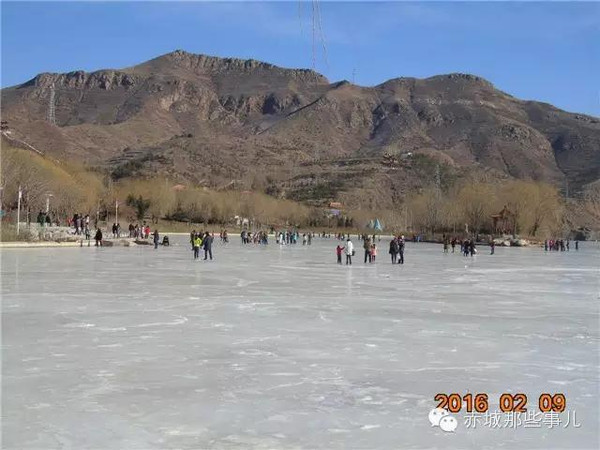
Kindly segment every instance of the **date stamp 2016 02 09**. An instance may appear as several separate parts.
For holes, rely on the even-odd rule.
[[[528,400],[527,395],[522,393],[503,393],[497,398],[499,410],[490,411],[490,397],[487,393],[466,394],[462,396],[457,393],[448,394],[438,393],[434,398],[438,406],[429,412],[429,420],[432,426],[437,427],[446,432],[454,432],[458,427],[458,420],[449,413],[455,414],[465,410],[465,428],[477,428],[481,426],[491,428],[540,428],[544,426],[548,428],[569,427],[578,428],[582,425],[577,420],[575,411],[566,410],[567,402],[564,393],[543,393],[538,396],[536,408],[527,408]]]
[[[488,411],[489,407],[489,395],[485,393],[481,393],[475,394],[469,393],[463,396],[457,393],[448,394],[438,393],[433,399],[438,402],[437,408],[445,409],[452,413],[457,413],[464,409],[469,413],[475,412],[480,413],[484,413]],[[528,398],[526,394],[522,393],[510,394],[512,393],[504,393],[499,396],[498,403],[501,412],[514,412],[523,413],[527,411]],[[567,403],[565,395],[561,393],[549,394],[551,393],[543,393],[539,395],[537,405],[540,412],[544,413],[553,412],[560,413],[565,411]]]

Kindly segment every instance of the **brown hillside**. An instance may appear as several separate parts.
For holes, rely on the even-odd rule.
[[[387,208],[412,189],[431,183],[438,172],[442,183],[470,174],[543,180],[562,186],[568,180],[571,193],[600,178],[600,120],[590,116],[568,113],[543,103],[522,101],[500,91],[479,77],[462,74],[441,75],[425,79],[397,78],[374,87],[359,87],[346,82],[330,83],[325,77],[310,70],[285,69],[253,60],[225,59],[175,51],[131,68],[60,74],[41,74],[24,84],[2,90],[2,115],[15,136],[59,159],[75,159],[110,170],[115,177],[167,174],[178,181],[199,183],[216,188],[232,186],[267,190],[271,194],[317,203],[337,199],[349,204]],[[55,88],[56,126],[47,122],[51,85]]]

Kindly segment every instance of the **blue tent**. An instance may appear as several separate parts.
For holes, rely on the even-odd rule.
[[[383,227],[379,219],[374,219],[376,220],[370,220],[368,224],[367,223],[367,228],[372,229],[378,231],[383,231]]]

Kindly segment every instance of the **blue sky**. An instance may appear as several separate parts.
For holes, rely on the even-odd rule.
[[[488,79],[501,89],[520,98],[548,102],[567,110],[600,116],[600,2],[331,2],[319,1],[324,40],[318,32],[314,67],[332,81],[354,78],[359,85],[376,85],[388,79],[403,76],[425,77],[443,73],[458,72],[472,73]],[[294,0],[286,2],[153,2],[1,2],[1,86],[20,84],[39,73],[128,67],[176,49],[213,55],[257,59],[288,67],[313,67],[312,20],[312,3]]]

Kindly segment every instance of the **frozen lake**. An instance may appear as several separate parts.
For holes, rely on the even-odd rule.
[[[351,268],[335,264],[335,239],[315,239],[311,247],[241,246],[237,237],[225,247],[215,241],[213,262],[194,261],[182,235],[172,247],[2,249],[2,365],[3,449],[24,449],[289,448],[320,449],[495,448],[598,448],[599,367],[600,251],[593,243],[584,243],[579,251],[545,253],[539,249],[498,248],[492,257],[484,247],[475,258],[443,253],[440,245],[407,244],[405,266],[389,264],[386,239],[381,241],[377,264],[363,265],[361,247]],[[530,411],[538,410],[538,396],[543,393],[563,393],[580,426],[565,426],[567,412],[561,414],[561,426],[521,427],[467,427],[465,410],[455,414],[459,426],[453,434],[431,426],[427,417],[437,393],[488,393],[491,410],[497,410],[500,393],[526,393]]]

